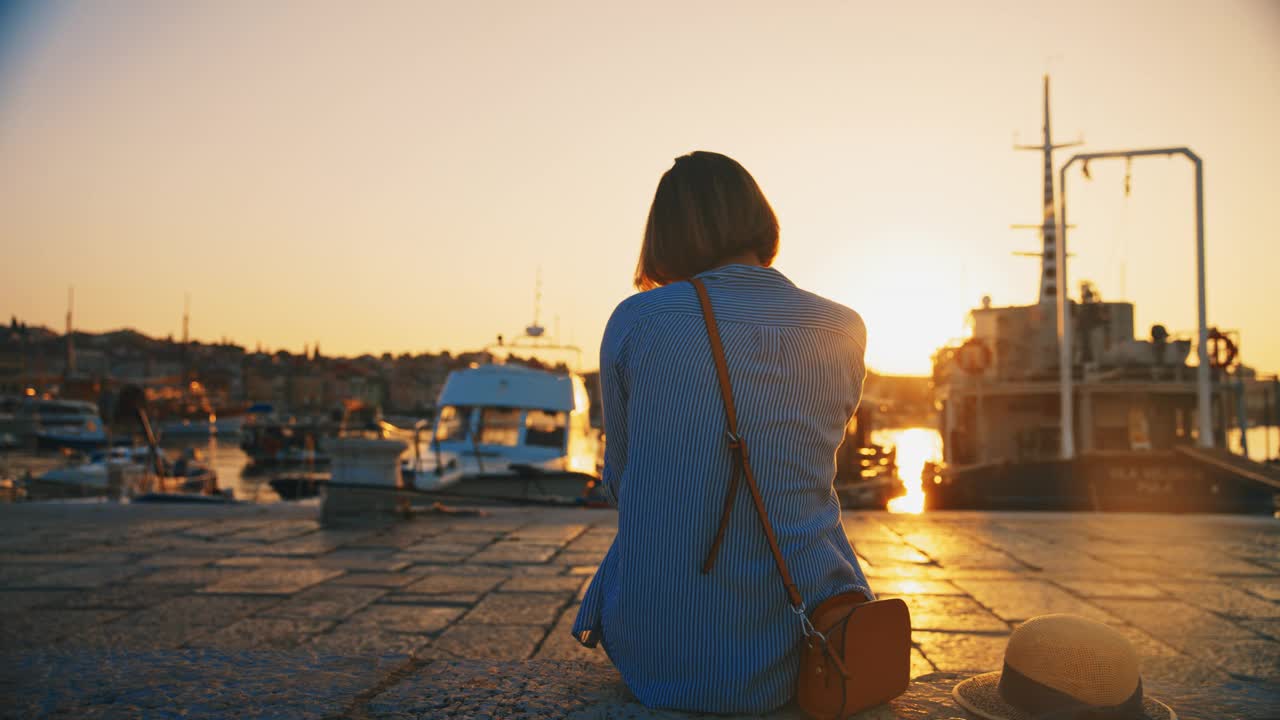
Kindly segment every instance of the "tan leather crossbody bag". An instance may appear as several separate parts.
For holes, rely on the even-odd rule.
[[[728,367],[708,293],[701,279],[690,280],[697,291],[712,351],[727,421],[727,437],[734,465],[719,525],[701,572],[711,573],[728,525],[740,478],[744,478],[790,603],[803,631],[796,695],[798,706],[809,715],[823,720],[845,718],[864,709],[887,701],[905,692],[909,681],[911,627],[908,608],[901,599],[870,601],[857,591],[847,591],[826,599],[810,613],[806,611],[804,600],[793,580],[780,549],[751,468],[747,444],[739,432]]]

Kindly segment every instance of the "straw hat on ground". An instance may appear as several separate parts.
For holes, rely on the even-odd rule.
[[[1009,639],[1002,670],[983,674],[961,682],[953,689],[953,697],[965,710],[987,720],[1177,720],[1176,713],[1168,706],[1143,694],[1137,653],[1125,637],[1105,624],[1074,615],[1052,614],[1030,619],[1015,630]]]

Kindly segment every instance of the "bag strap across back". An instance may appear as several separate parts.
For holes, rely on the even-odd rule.
[[[725,535],[738,487],[740,477],[744,477],[757,514],[791,604],[797,611],[803,613],[804,601],[793,580],[779,546],[751,468],[747,444],[739,432],[735,407],[726,358],[709,296],[703,281],[693,277],[690,281],[695,288],[700,302],[715,365],[726,417],[728,444],[733,454],[734,466],[715,538],[702,568],[704,575],[712,570]]]

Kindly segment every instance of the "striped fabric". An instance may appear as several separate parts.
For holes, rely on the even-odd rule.
[[[649,707],[716,712],[764,712],[786,703],[794,692],[801,625],[792,612],[745,486],[740,485],[728,531],[712,573],[699,572],[716,530],[731,472],[724,413],[709,344],[694,288],[682,282],[634,295],[616,308],[605,330],[600,361],[607,447],[603,482],[619,509],[619,531],[585,596],[572,632],[587,646],[601,642],[632,692]],[[703,273],[725,347],[742,434],[750,448],[753,468],[787,563],[810,609],[832,595],[852,588],[871,593],[841,525],[839,503],[832,486],[836,450],[859,401],[864,377],[865,327],[856,312],[797,288],[777,270],[735,263]]]

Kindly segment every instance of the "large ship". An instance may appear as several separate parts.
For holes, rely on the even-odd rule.
[[[1245,397],[1254,390],[1275,395],[1275,381],[1263,383],[1235,357],[1238,338],[1210,330],[1206,347],[1195,356],[1208,359],[1211,370],[1204,379],[1188,361],[1194,344],[1155,324],[1146,339],[1135,338],[1133,303],[1104,301],[1093,285],[1082,282],[1079,297],[1066,299],[1064,315],[1070,325],[1070,375],[1061,372],[1058,315],[1058,254],[1053,174],[1055,149],[1050,130],[1048,77],[1045,81],[1043,145],[1033,147],[1044,154],[1043,244],[1038,303],[997,308],[987,298],[970,313],[971,338],[935,353],[933,372],[938,424],[943,440],[943,461],[926,467],[924,478],[928,508],[1275,513],[1280,471],[1226,451],[1228,431],[1247,425]],[[1200,413],[1201,395],[1209,397],[1209,413]],[[1069,412],[1063,412],[1062,397],[1070,397]]]

